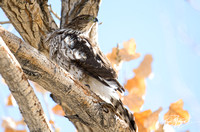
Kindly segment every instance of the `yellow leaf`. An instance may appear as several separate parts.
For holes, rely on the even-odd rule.
[[[189,113],[185,110],[183,110],[183,102],[181,99],[176,102],[171,104],[168,112],[164,115],[164,119],[167,124],[176,126],[187,123],[189,121],[190,117]]]
[[[7,104],[5,105],[10,106],[16,106],[16,102],[13,96],[11,95],[13,94],[10,94],[7,99]]]
[[[162,111],[162,108],[159,108],[158,110],[152,113],[152,111],[151,110],[147,110],[142,112],[136,113],[134,113],[136,123],[138,127],[138,131],[141,132],[149,132],[151,130],[156,130],[156,125],[158,122],[159,113]]]
[[[135,77],[127,81],[126,85],[125,83],[125,87],[129,92],[130,93],[126,96],[124,96],[123,103],[129,107],[131,111],[138,112],[139,112],[141,108],[144,103],[144,101],[143,97],[145,93],[146,89],[145,82],[144,78],[139,78]]]
[[[165,132],[164,128],[164,124],[159,124],[159,126],[157,130],[154,131],[156,132]]]
[[[1,126],[4,128],[6,128],[15,129],[17,126],[15,121],[11,118],[7,117],[8,118],[3,119]]]
[[[150,114],[144,121],[144,127],[149,129],[150,130],[156,130],[157,129],[156,126],[158,123],[159,115],[162,110],[161,106],[158,110]]]
[[[122,59],[122,60],[127,61],[129,61],[137,58],[140,57],[140,54],[135,52],[136,48],[136,44],[134,39],[130,39],[130,40],[123,43],[124,48],[119,50],[121,51],[119,52]]]
[[[153,112],[151,110],[147,110],[142,112],[136,113],[134,113],[135,120],[138,127],[138,132],[150,132],[150,130],[148,130],[148,129],[144,127],[144,122],[147,117],[149,117],[149,115]]]
[[[141,78],[135,77],[127,81],[127,84],[126,82],[125,87],[129,92],[130,93],[140,96],[143,96],[145,94],[146,88],[145,82],[144,78]]]
[[[20,125],[26,125],[23,120],[19,121],[16,121],[11,118],[7,117],[8,118],[3,119],[2,124],[1,124],[3,128],[5,128],[4,132],[26,132],[25,128],[24,130],[17,130],[17,126]]]
[[[145,59],[141,62],[140,66],[136,69],[134,69],[134,73],[135,73],[137,77],[141,78],[145,78],[149,76],[151,72],[151,64],[153,60],[152,56],[151,55],[147,55],[143,58]]]
[[[52,120],[49,121],[50,124],[54,124],[54,121]]]
[[[141,108],[144,103],[144,101],[142,97],[140,96],[139,96],[132,94],[128,94],[128,96],[124,96],[123,101],[122,99],[123,104],[128,106],[131,111],[135,112],[139,112]]]
[[[59,105],[57,105],[52,108],[53,113],[57,115],[64,116],[65,114],[61,106]]]
[[[117,48],[113,48],[111,53],[108,53],[106,57],[108,58],[111,63],[113,68],[117,71],[119,71],[120,67],[122,63],[122,60],[119,54],[119,51],[118,46]]]

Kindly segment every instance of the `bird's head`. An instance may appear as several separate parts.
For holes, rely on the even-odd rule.
[[[79,16],[73,19],[67,26],[67,28],[71,28],[71,29],[79,31],[83,33],[89,32],[95,23],[99,21],[98,20],[96,17],[89,15],[82,15],[80,16]]]

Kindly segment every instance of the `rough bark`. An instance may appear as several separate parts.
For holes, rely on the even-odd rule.
[[[53,94],[52,97],[56,102],[62,106],[65,112],[66,116],[76,127],[78,131],[89,131],[87,132],[96,131],[110,131],[108,132],[117,131],[130,131],[127,124],[118,118],[113,111],[112,107],[108,105],[86,87],[83,86],[78,82],[72,78],[70,74],[60,67],[48,59],[48,48],[43,44],[43,40],[47,34],[54,30],[58,28],[53,19],[49,11],[47,4],[47,0],[0,0],[0,5],[3,10],[15,28],[20,34],[24,40],[24,41],[12,34],[8,32],[1,28],[0,30],[0,34],[7,45],[19,62],[24,71],[29,79],[35,81]],[[61,27],[63,27],[75,17],[75,16],[83,14],[91,14],[97,17],[100,1],[101,0],[62,0],[62,7],[67,3],[67,8],[62,8],[61,22]],[[92,41],[97,42],[97,31],[96,33],[97,24],[90,33],[90,37]]]
[[[112,106],[109,105],[102,100],[92,92],[89,88],[84,86],[77,81],[73,79],[73,77],[62,68],[52,62],[45,56],[37,50],[21,40],[21,39],[1,28],[0,29],[0,34],[3,39],[7,45],[14,54],[21,65],[24,71],[28,76],[29,79],[37,83],[47,90],[53,94],[53,99],[62,106],[64,110],[66,115],[75,125],[79,131],[85,131],[86,128],[88,132],[89,131],[107,131],[111,132],[120,131],[131,131],[127,124],[117,117]]]
[[[1,38],[0,39],[0,73],[5,80],[13,96],[17,102],[20,110],[30,131],[41,131],[49,132],[51,131],[50,126],[47,120],[41,105],[33,90],[23,72],[20,65],[8,48],[5,43],[4,44]]]
[[[49,1],[45,0],[37,0],[39,1],[33,0],[2,0],[1,2],[0,0],[0,5],[3,10],[15,28],[19,33],[24,40],[37,49],[44,52],[48,57],[48,53],[49,52],[44,49],[42,41],[47,33],[52,31],[53,30],[57,29],[57,26],[54,21],[49,11],[47,3]]]

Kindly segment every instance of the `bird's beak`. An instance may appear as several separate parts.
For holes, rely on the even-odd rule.
[[[98,19],[96,18],[95,17],[94,22],[98,22]]]

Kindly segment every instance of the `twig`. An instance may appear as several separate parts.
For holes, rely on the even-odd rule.
[[[9,21],[4,21],[0,22],[0,24],[8,24],[12,22]]]
[[[61,19],[52,9],[51,5],[49,5],[50,12],[58,19],[61,20]]]

